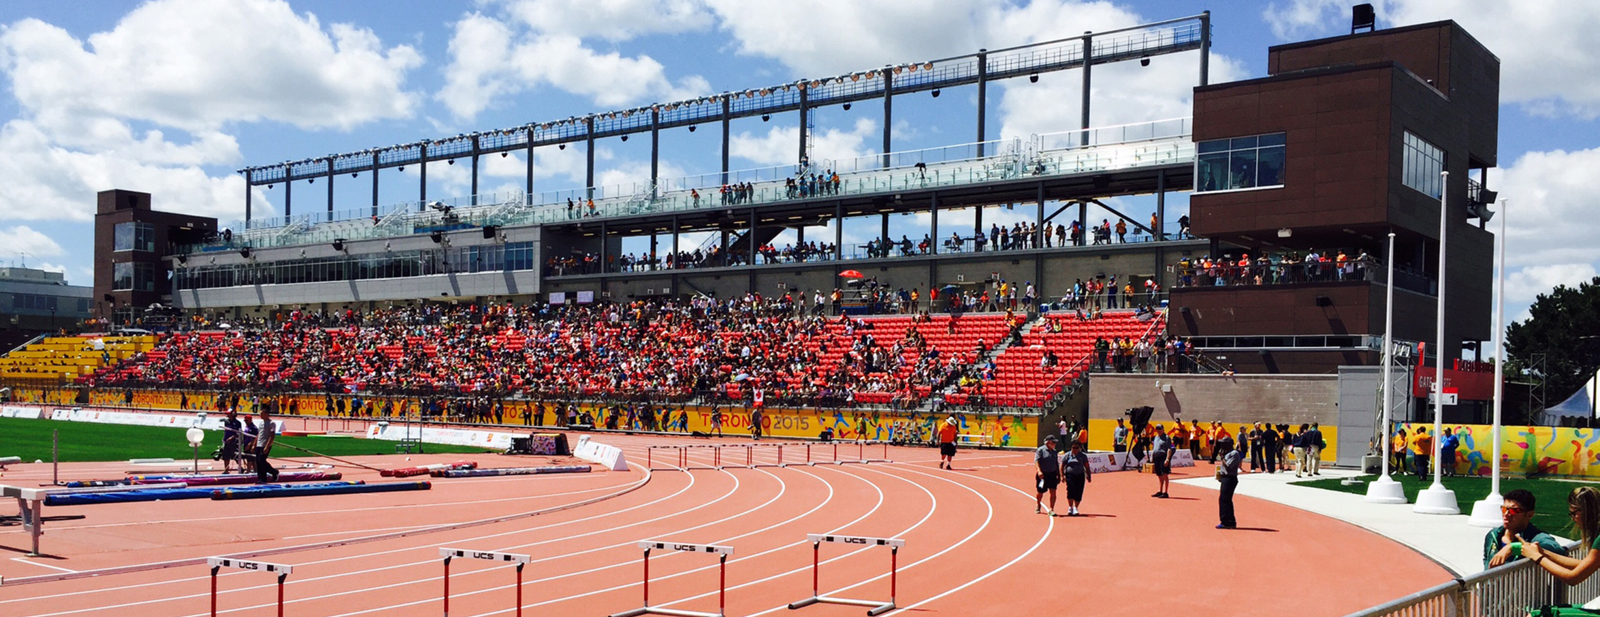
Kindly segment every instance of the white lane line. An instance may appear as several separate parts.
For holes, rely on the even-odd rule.
[[[189,523],[294,516],[323,516],[334,514],[388,510],[392,510],[395,506],[351,508],[333,510],[254,514],[184,519],[166,519],[159,521],[136,521],[90,525],[68,526],[54,526],[51,530],[58,534],[64,531],[164,524]],[[404,505],[406,509],[452,506],[468,504],[485,504],[569,496],[617,489],[630,483],[624,483],[561,493],[481,500]],[[19,534],[27,532],[20,530],[0,531],[0,534]]]
[[[40,600],[71,596],[79,596],[90,593],[125,590],[206,580],[208,576],[192,577],[157,581],[114,587],[76,591],[49,595],[43,595],[7,600],[0,600],[0,604]],[[592,520],[614,515],[649,506],[675,497],[690,489],[696,482],[696,478],[691,474],[688,483],[676,492],[656,500],[621,510],[603,513],[576,520],[538,526],[513,532],[488,535],[480,538],[495,537],[517,533],[534,532],[561,525]],[[187,596],[178,596],[157,600],[137,602],[129,604],[74,611],[59,614],[79,613],[104,608],[117,608],[155,603],[170,600],[200,597],[207,594],[196,594]],[[333,562],[415,550],[419,547],[412,547],[325,560],[309,563],[316,564]],[[270,587],[274,585],[260,585],[234,590],[225,590],[221,593],[229,593]],[[245,572],[235,572],[224,576],[243,574]],[[644,482],[650,478],[647,470]],[[469,538],[462,541],[471,541],[478,538]]]
[[[567,524],[586,521],[650,506],[678,496],[695,483],[695,474],[685,474],[690,476],[690,484],[678,492],[663,498],[627,509],[578,520],[532,528],[463,539],[455,542],[468,542],[531,532]],[[553,543],[612,532],[661,520],[669,517],[661,517],[584,533],[559,537],[554,539],[500,548],[494,550],[504,551]],[[319,577],[298,579],[302,583],[411,567],[437,565],[437,559],[427,560],[335,574]],[[290,600],[290,604],[328,597],[333,597],[422,583],[428,581],[415,581],[347,591],[326,595]],[[729,492],[714,500],[689,509],[675,512],[669,516],[678,516],[712,506],[733,496],[741,485],[740,479],[723,470],[721,473],[733,479],[735,484]],[[365,558],[380,555],[418,550],[424,548],[415,546],[376,553],[328,559],[297,564],[302,566]],[[766,506],[776,500],[776,496],[766,503],[746,511],[732,515],[720,520],[672,532],[677,533],[727,521],[739,517]],[[582,551],[584,553],[595,552],[634,545],[631,541]],[[530,563],[537,563],[559,559],[582,553],[565,553],[559,556],[536,560]],[[260,605],[227,610],[222,612],[233,612],[237,610],[247,610],[273,605]],[[240,591],[273,587],[270,583],[236,590]],[[471,576],[488,572],[488,570],[464,572],[461,576]],[[196,594],[188,597],[200,597],[205,594]],[[764,474],[776,478],[771,474],[763,471]],[[296,584],[292,579],[289,584]],[[192,617],[203,617],[201,614]],[[227,594],[232,590],[222,592]],[[139,603],[146,604],[154,601]]]
[[[62,572],[71,573],[77,573],[78,571],[52,565],[23,558],[12,558],[12,561],[29,564]]]
[[[881,487],[854,474],[846,472],[843,468],[833,468],[843,475],[859,480],[876,491],[878,495],[878,500],[874,507],[855,519],[824,533],[833,533],[856,524],[877,512],[886,501]],[[524,605],[524,608],[531,608],[637,587],[634,582],[610,587]],[[731,562],[742,562],[805,544],[804,540],[781,545],[767,550],[734,558]],[[693,574],[710,570],[719,567],[715,565],[708,565],[672,574],[656,577],[651,580],[659,581]],[[799,518],[797,517],[788,521],[714,542],[721,543],[766,532],[779,526],[788,524]],[[635,563],[631,558],[623,562],[590,570],[584,573],[631,565]],[[831,500],[832,483],[798,467],[790,469],[822,481],[829,486]],[[514,585],[502,585],[491,588],[472,592],[472,594],[493,592],[514,588]],[[473,617],[485,617],[513,611],[515,607],[481,614]],[[848,557],[860,551],[859,550],[837,556],[823,562],[827,563]],[[663,606],[701,597],[712,594],[706,594],[652,606]],[[920,525],[930,517],[934,508],[930,508],[929,513],[920,521],[913,526]],[[729,588],[736,589],[753,583],[747,583]],[[815,507],[805,514],[809,514],[819,509]],[[525,585],[532,584],[538,581],[528,581]],[[803,568],[794,572],[809,570],[809,568]],[[366,612],[384,609],[370,609]],[[346,617],[344,614],[336,617]]]

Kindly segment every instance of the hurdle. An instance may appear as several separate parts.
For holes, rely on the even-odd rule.
[[[723,468],[722,453],[723,444],[689,444],[687,445],[655,445],[647,446],[647,468],[654,470],[719,470]],[[710,465],[696,464],[690,456],[691,450],[710,450],[712,461]],[[653,467],[656,450],[668,450],[673,451],[664,459],[668,461],[676,459],[676,466],[669,462],[665,463],[666,467],[660,468]]]
[[[657,541],[641,541],[636,545],[643,550],[643,591],[644,607],[614,614],[609,617],[635,617],[647,614],[669,615],[680,617],[724,617],[726,610],[725,598],[726,592],[726,563],[728,556],[734,553],[733,546],[707,545]],[[667,550],[685,552],[715,554],[719,554],[719,572],[718,611],[714,613],[701,612],[653,607],[649,601],[649,587],[650,583],[649,564],[651,550]]]
[[[788,604],[788,608],[792,610],[819,603],[828,603],[871,607],[866,613],[870,616],[876,616],[896,608],[897,575],[897,562],[898,550],[904,546],[904,540],[897,538],[881,538],[824,534],[807,534],[807,540],[813,543],[813,596]],[[865,546],[889,546],[891,551],[890,586],[889,600],[885,602],[870,600],[848,599],[822,595],[820,591],[819,579],[820,569],[820,545],[824,542],[832,542]]]
[[[210,570],[211,587],[210,592],[210,616],[214,617],[218,614],[217,607],[217,599],[218,587],[217,578],[220,569],[224,567],[277,573],[277,616],[284,616],[284,587],[287,576],[292,573],[292,566],[222,557],[211,557],[206,559]]]
[[[441,547],[438,552],[443,559],[444,574],[443,579],[443,604],[444,616],[448,617],[450,609],[450,565],[453,559],[457,557],[503,562],[515,563],[515,574],[516,578],[515,593],[516,604],[515,609],[515,615],[520,617],[522,613],[523,596],[522,591],[523,571],[526,564],[531,562],[531,557],[527,555],[487,551],[476,551]]]

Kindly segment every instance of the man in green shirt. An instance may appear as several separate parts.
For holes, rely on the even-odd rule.
[[[1566,555],[1566,551],[1554,537],[1530,523],[1535,511],[1535,496],[1527,489],[1515,489],[1504,494],[1501,510],[1503,525],[1489,532],[1485,538],[1483,556],[1485,570],[1522,558],[1521,552],[1512,550],[1511,544],[1517,542],[1530,542],[1538,544],[1544,551]]]

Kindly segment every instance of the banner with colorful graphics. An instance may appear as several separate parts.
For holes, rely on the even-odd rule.
[[[1539,426],[1502,426],[1500,463],[1502,474],[1515,475],[1551,475],[1581,477],[1600,477],[1600,429]],[[1492,450],[1492,425],[1444,424],[1443,428],[1449,430],[1459,441],[1455,459],[1455,472],[1464,475],[1489,476],[1491,472]],[[1399,424],[1411,439],[1417,427],[1424,427],[1432,434],[1432,423]]]

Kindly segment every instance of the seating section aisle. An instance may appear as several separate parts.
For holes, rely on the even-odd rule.
[[[151,349],[157,344],[157,338],[152,335],[135,336],[106,336],[48,337],[0,358],[0,377],[22,379],[54,379],[70,381]]]
[[[916,324],[913,316],[869,317],[847,323],[830,320],[825,333],[810,341],[810,348],[819,359],[815,370],[824,371],[837,366],[850,354],[854,341],[869,335],[876,346],[889,347],[906,340],[908,331],[915,330],[926,342],[926,350],[937,350],[937,364],[947,364],[952,356],[963,366],[978,361],[976,350],[980,342],[991,349],[1004,338],[1010,329],[1001,313],[984,313],[952,317],[949,313],[929,315],[928,321]],[[894,371],[884,370],[868,374],[868,380],[906,379],[917,370],[918,362],[927,351],[919,352],[917,345],[906,343],[900,354],[903,361]],[[869,404],[889,404],[897,393],[889,391],[858,391],[855,395],[857,402]],[[932,385],[918,385],[913,388],[916,397],[927,397],[932,391]],[[958,394],[948,401],[959,404],[967,402],[965,394]],[[864,323],[867,327],[859,328],[856,323]]]
[[[1006,406],[1040,406],[1073,382],[1079,375],[1090,369],[1089,356],[1093,353],[1096,339],[1104,339],[1109,342],[1121,338],[1137,341],[1161,335],[1164,329],[1164,315],[1159,313],[1152,319],[1139,320],[1133,310],[1123,311],[1106,311],[1100,319],[1084,321],[1072,314],[1053,313],[1040,320],[1026,333],[1022,344],[1009,346],[996,359],[995,378],[988,384],[985,397],[988,404]],[[1053,367],[1043,366],[1041,360],[1048,352],[1054,352],[1059,362]]]

